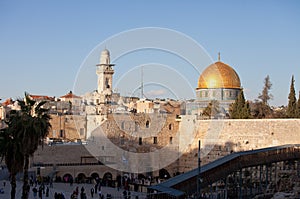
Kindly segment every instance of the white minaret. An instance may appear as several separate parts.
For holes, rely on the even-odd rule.
[[[99,93],[101,97],[100,99],[100,103],[105,103],[109,101],[110,101],[112,93],[112,81],[114,72],[113,68],[114,64],[111,64],[110,61],[110,54],[108,50],[106,49],[104,49],[101,53],[100,59],[100,63],[96,65],[97,67],[96,73],[98,77],[98,93]]]

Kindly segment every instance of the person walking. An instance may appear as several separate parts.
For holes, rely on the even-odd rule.
[[[92,199],[93,198],[94,192],[94,188],[92,187],[90,191],[91,195]]]

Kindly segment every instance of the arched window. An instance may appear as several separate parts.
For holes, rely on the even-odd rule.
[[[147,119],[146,124],[146,128],[149,128],[150,124],[150,123]]]
[[[110,88],[109,81],[109,79],[107,77],[105,80],[105,86],[106,88]]]
[[[170,123],[168,127],[170,131],[171,130],[173,129],[173,125],[171,124]]]

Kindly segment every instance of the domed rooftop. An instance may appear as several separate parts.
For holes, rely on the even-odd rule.
[[[212,64],[205,69],[200,76],[198,82],[198,87],[197,89],[220,88],[231,88],[229,89],[241,88],[240,78],[234,69],[228,65],[220,61],[218,61],[213,64]]]
[[[110,64],[110,52],[106,49],[104,49],[101,53],[100,60],[100,64]]]
[[[101,53],[101,54],[110,55],[110,54],[109,50],[105,48]]]

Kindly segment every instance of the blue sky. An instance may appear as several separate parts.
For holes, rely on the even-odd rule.
[[[1,0],[0,5],[0,68],[1,72],[0,85],[0,98],[17,97],[22,96],[25,90],[33,94],[60,96],[73,89],[77,74],[80,73],[80,67],[91,51],[100,43],[112,36],[131,29],[147,27],[158,27],[170,29],[183,33],[198,42],[213,60],[217,60],[217,53],[221,51],[221,60],[230,65],[236,70],[240,77],[247,99],[254,100],[262,90],[264,78],[269,75],[273,86],[271,92],[275,98],[269,104],[274,105],[286,105],[292,75],[295,75],[295,86],[298,98],[300,86],[299,48],[300,44],[300,1],[294,1],[192,1],[57,1],[17,1]],[[116,78],[121,77],[120,71],[124,72],[120,67],[133,64],[132,66],[143,64],[141,57],[145,57],[145,63],[158,62],[158,58],[167,59],[173,59],[171,55],[161,58],[163,54],[157,55],[153,61],[146,54],[142,56],[138,55],[116,60]],[[197,75],[191,71],[184,75],[193,87],[197,88]],[[96,80],[94,85],[90,85],[87,89],[96,89]],[[189,93],[178,98],[194,97]],[[176,62],[172,61],[161,61],[170,65]],[[91,78],[96,79],[96,75],[91,73]],[[134,61],[138,56],[140,61]],[[170,84],[180,84],[179,81]],[[118,78],[113,81],[118,83]]]

